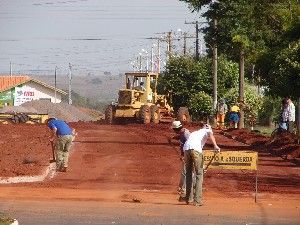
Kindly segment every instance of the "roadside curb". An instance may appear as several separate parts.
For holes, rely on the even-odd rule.
[[[56,166],[55,161],[54,163],[50,163],[50,164],[42,174],[43,175],[31,176],[21,176],[5,178],[0,177],[0,184],[7,184],[20,183],[24,183],[39,182],[45,180],[48,176],[51,178],[53,178],[55,173]]]

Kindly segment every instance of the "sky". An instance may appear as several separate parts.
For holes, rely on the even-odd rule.
[[[88,75],[86,74],[100,75],[106,72],[117,74],[132,70],[133,66],[137,66],[137,59],[142,52],[142,68],[146,67],[147,52],[150,68],[150,55],[152,45],[157,44],[157,40],[149,39],[150,38],[166,37],[166,32],[173,31],[176,38],[173,42],[174,52],[181,53],[183,46],[182,32],[187,32],[191,35],[195,35],[195,26],[184,22],[204,21],[199,14],[191,13],[186,3],[175,0],[72,0],[68,1],[62,0],[0,0],[0,74],[9,73],[11,67],[13,74],[53,74],[56,66],[58,73],[68,73],[69,62],[72,66],[72,74]],[[187,42],[189,51],[193,52],[195,48],[195,38],[190,38]],[[162,66],[165,61],[166,42],[161,42]],[[158,51],[157,46],[153,45],[154,55]],[[202,43],[202,34],[200,39]]]

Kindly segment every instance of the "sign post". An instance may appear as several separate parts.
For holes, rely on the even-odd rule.
[[[249,170],[256,171],[255,190],[255,202],[257,202],[258,176],[258,154],[257,152],[249,151],[223,151],[216,154],[213,150],[204,150],[204,165],[206,165],[206,170],[209,165],[209,168],[214,169],[218,169],[245,170]]]

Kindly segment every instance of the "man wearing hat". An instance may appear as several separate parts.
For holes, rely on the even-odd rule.
[[[202,150],[208,138],[212,141],[215,151],[219,152],[220,150],[217,144],[210,125],[202,123],[200,125],[200,129],[192,132],[189,136],[183,147],[184,154],[186,166],[186,198],[185,200],[188,205],[192,203],[196,206],[203,206],[202,197],[203,170],[204,159],[203,158],[203,152]],[[193,186],[193,177],[192,179],[193,169],[195,172],[195,183]]]
[[[186,187],[186,168],[184,158],[183,146],[188,138],[190,134],[189,130],[185,128],[183,128],[183,126],[180,121],[174,121],[171,127],[176,134],[176,135],[171,138],[179,140],[180,145],[180,149],[182,165],[181,173],[178,190],[180,195],[179,200],[180,201],[185,201]],[[170,144],[171,143],[171,139],[169,139]]]

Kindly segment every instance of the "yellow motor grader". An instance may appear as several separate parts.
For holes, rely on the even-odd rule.
[[[175,116],[174,109],[168,104],[169,98],[165,95],[157,95],[157,82],[159,74],[151,72],[131,72],[129,73],[125,73],[125,88],[119,90],[117,102],[109,105],[106,109],[105,114],[105,119],[108,124],[111,124],[115,122],[123,119],[134,118],[138,122],[145,124],[152,122],[153,123],[166,122],[172,120]],[[177,114],[177,119],[183,122],[190,122],[190,116],[187,107],[180,107]]]

